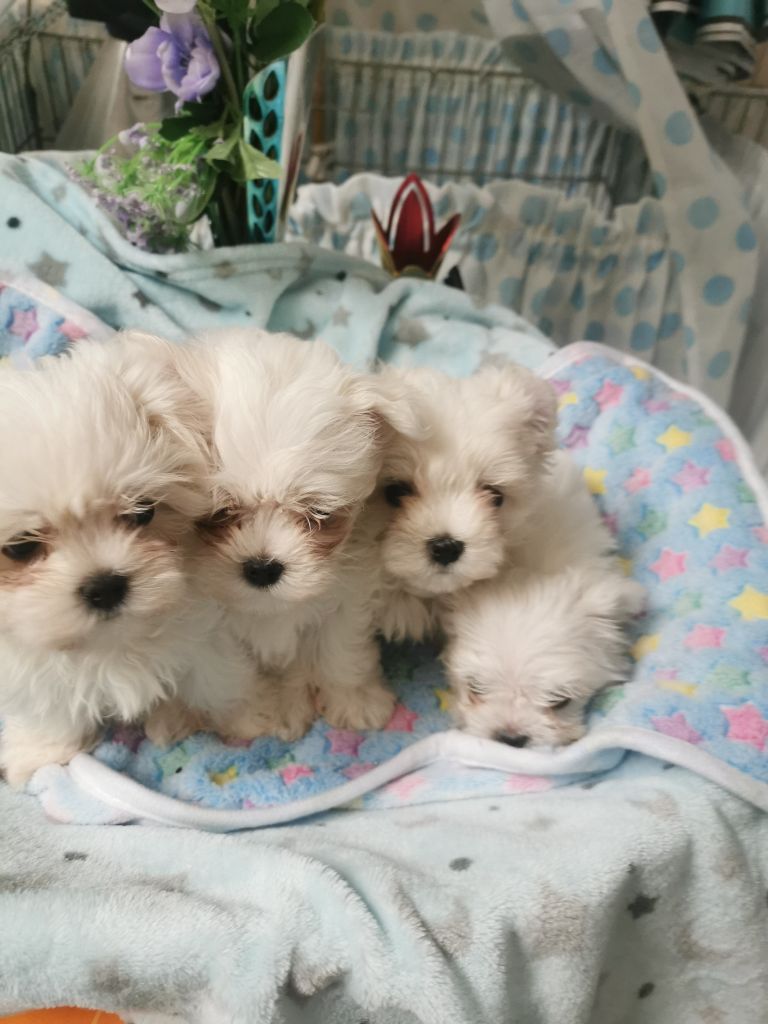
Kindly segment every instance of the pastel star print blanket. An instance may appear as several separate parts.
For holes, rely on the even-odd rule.
[[[768,536],[766,491],[737,432],[713,405],[644,365],[596,344],[569,346],[542,367],[560,398],[560,442],[583,467],[584,477],[616,539],[627,571],[647,585],[649,611],[633,628],[634,675],[628,684],[606,690],[593,702],[588,736],[561,750],[517,750],[450,730],[449,695],[432,649],[391,648],[384,652],[386,671],[399,696],[396,710],[384,731],[364,733],[333,729],[319,721],[304,739],[290,746],[269,738],[235,748],[203,734],[167,750],[157,750],[137,731],[116,730],[92,755],[78,755],[69,767],[42,769],[31,783],[51,817],[65,821],[103,822],[153,820],[225,831],[291,820],[336,806],[382,807],[504,793],[541,791],[617,765],[627,751],[639,751],[689,768],[768,810]]]

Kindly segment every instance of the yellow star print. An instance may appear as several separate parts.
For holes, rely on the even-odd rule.
[[[238,768],[234,765],[232,765],[224,771],[210,774],[210,778],[213,783],[218,786],[224,786],[238,777]]]
[[[452,709],[454,702],[454,696],[452,691],[443,689],[435,688],[434,692],[439,701],[439,711],[449,711]]]
[[[660,638],[658,634],[651,634],[640,637],[632,647],[631,652],[633,657],[636,661],[657,650]]]
[[[607,474],[607,470],[600,470],[587,467],[583,470],[583,476],[587,487],[590,492],[595,495],[605,493],[605,478]]]
[[[635,377],[639,380],[647,380],[650,376],[649,371],[644,367],[638,364],[630,366],[631,371]]]
[[[633,565],[633,560],[629,558],[620,557],[616,558],[619,566],[624,575],[628,577],[632,575]]]
[[[559,399],[558,406],[561,409],[569,405],[578,404],[578,396],[575,392],[571,391],[563,394]]]
[[[760,619],[768,619],[768,594],[763,593],[748,585],[737,598],[732,599],[729,604],[737,610],[745,621],[754,621]]]
[[[665,432],[657,437],[656,441],[665,447],[669,452],[681,447],[687,446],[691,443],[692,437],[691,433],[684,431],[673,425],[668,428]]]
[[[664,679],[658,681],[657,685],[664,689],[676,692],[688,697],[694,696],[697,690],[697,685],[673,679]]]
[[[697,528],[701,537],[704,537],[717,530],[728,528],[729,524],[730,509],[717,507],[705,502],[694,517],[688,520],[689,524]]]

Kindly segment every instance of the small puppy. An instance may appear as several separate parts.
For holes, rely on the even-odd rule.
[[[231,713],[249,687],[252,668],[242,652],[218,635],[219,612],[210,602],[190,601],[185,574],[183,544],[206,505],[198,486],[205,464],[194,421],[194,402],[173,371],[172,347],[152,339],[123,336],[106,343],[80,342],[69,355],[43,360],[36,370],[6,370],[0,374],[0,664],[0,715],[3,719],[1,759],[9,783],[21,786],[43,763],[66,762],[76,753],[93,745],[105,720],[139,721],[164,699],[179,694],[188,706]]]
[[[421,639],[435,628],[441,600],[482,580],[493,578],[509,561],[511,550],[525,544],[538,513],[539,495],[555,443],[556,401],[551,386],[525,369],[512,365],[503,369],[486,369],[467,379],[455,379],[432,369],[402,370],[384,366],[380,372],[381,381],[408,400],[426,435],[422,438],[395,435],[386,452],[377,499],[372,513],[382,524],[381,546],[382,604],[378,624],[387,639]]]
[[[361,377],[344,366],[329,346],[257,330],[238,329],[206,334],[185,348],[180,371],[208,409],[210,448],[208,515],[200,522],[197,576],[203,587],[227,607],[229,625],[250,650],[260,671],[279,677],[271,714],[271,732],[290,740],[304,734],[319,709],[331,724],[342,728],[378,728],[388,722],[395,698],[383,683],[374,635],[372,590],[375,584],[375,548],[368,524],[358,525],[359,513],[375,486],[385,445],[397,431],[411,437],[419,431],[408,403],[375,378]]]
[[[606,562],[604,566],[581,563],[551,574],[515,569],[465,592],[444,619],[450,640],[442,656],[456,697],[455,713],[461,727],[475,735],[498,739],[516,748],[530,744],[555,746],[575,741],[585,733],[584,710],[591,696],[612,682],[625,681],[628,675],[627,641],[621,625],[644,608],[644,588],[637,582],[623,577]]]

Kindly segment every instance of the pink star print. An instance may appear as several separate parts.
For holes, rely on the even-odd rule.
[[[345,754],[353,757],[357,757],[359,748],[364,738],[363,736],[356,732],[348,730],[342,730],[332,729],[327,732],[327,737],[330,742],[329,754]]]
[[[604,513],[601,518],[603,523],[612,535],[616,535],[618,532],[618,520],[616,515]]]
[[[567,448],[577,448],[586,447],[589,434],[589,428],[579,425],[575,425],[570,432],[564,443]]]
[[[549,382],[556,394],[561,395],[571,390],[571,386],[569,381],[551,380]]]
[[[725,629],[700,625],[696,625],[685,640],[685,646],[692,649],[711,648],[721,648],[726,633]]]
[[[357,762],[347,766],[347,767],[342,770],[342,774],[348,779],[355,779],[365,774],[375,767],[375,764],[368,762]]]
[[[765,742],[768,737],[768,724],[758,709],[751,702],[738,708],[721,708],[728,721],[729,725],[726,739],[742,742],[753,746],[761,751],[765,749]]]
[[[670,408],[670,404],[668,400],[664,399],[649,399],[643,403],[645,410],[651,413],[666,411]]]
[[[38,328],[38,323],[37,314],[35,309],[28,310],[14,309],[13,318],[9,329],[10,333],[22,338],[25,344]]]
[[[300,764],[289,764],[280,770],[280,774],[285,784],[290,785],[302,778],[306,777],[310,777],[314,774],[312,769],[309,766]]]
[[[732,443],[729,439],[723,438],[715,443],[715,447],[718,451],[724,461],[734,461],[736,457],[734,448]]]
[[[624,485],[625,489],[630,493],[634,493],[650,485],[652,480],[650,472],[646,469],[638,467]]]
[[[739,549],[727,544],[726,544],[712,561],[711,565],[720,572],[726,571],[733,568],[747,568],[748,549]]]
[[[386,788],[389,793],[404,802],[418,789],[424,785],[425,781],[424,777],[416,773],[412,773],[401,778],[389,784]]]
[[[85,337],[87,332],[80,326],[70,321],[64,321],[59,327],[60,333],[73,342]]]
[[[388,731],[395,731],[412,732],[414,723],[418,720],[419,716],[417,713],[410,711],[402,704],[398,704],[395,708],[390,720],[385,729]]]
[[[540,792],[552,788],[554,784],[551,778],[537,776],[517,775],[512,775],[505,783],[504,788],[509,791],[517,793],[523,793]]]
[[[768,646],[758,648],[758,653],[762,659],[768,664]]]
[[[768,544],[768,527],[762,526],[758,527],[754,527],[753,532],[755,536],[758,541],[764,544]]]
[[[623,386],[616,384],[609,380],[606,380],[600,389],[595,395],[595,400],[602,410],[613,405],[618,404],[623,393]]]
[[[685,716],[681,711],[669,716],[652,718],[651,723],[656,731],[668,736],[693,744],[701,743],[702,736],[689,725]]]
[[[709,482],[710,470],[688,461],[684,466],[672,479],[685,493],[708,484]]]
[[[665,548],[656,562],[650,565],[650,568],[659,578],[663,582],[678,575],[683,574],[686,570],[686,563],[687,553],[678,553],[666,548]]]

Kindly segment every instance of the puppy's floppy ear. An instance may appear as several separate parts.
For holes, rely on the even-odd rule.
[[[647,593],[644,587],[636,580],[624,577],[615,572],[602,574],[589,581],[582,594],[581,599],[587,614],[599,618],[612,620],[618,622],[625,622],[644,611],[647,603]]]
[[[426,428],[418,414],[418,407],[413,394],[407,383],[407,375],[402,371],[390,366],[382,366],[377,373],[359,377],[357,383],[357,400],[361,406],[373,416],[380,431],[391,432],[413,440],[421,440],[426,434]]]
[[[511,363],[507,367],[482,369],[476,376],[480,386],[487,392],[490,399],[503,403],[507,406],[511,417],[510,425],[517,433],[522,429],[529,431],[534,453],[543,455],[553,451],[556,446],[554,432],[557,421],[557,402],[554,390],[548,382],[521,366]]]
[[[181,371],[182,363],[188,359],[184,346],[138,331],[126,331],[104,344],[106,348],[113,346],[108,355],[120,377],[137,404],[145,414],[152,429],[169,431],[187,445],[198,447],[208,434],[204,404],[185,381]]]

